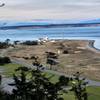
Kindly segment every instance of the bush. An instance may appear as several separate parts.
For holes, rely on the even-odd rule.
[[[58,55],[56,53],[52,52],[46,52],[47,56],[47,58],[51,58],[56,59],[58,58]]]
[[[3,49],[8,47],[9,45],[5,42],[0,42],[0,49]]]
[[[68,54],[69,52],[66,48],[63,52],[63,54]]]
[[[11,61],[9,57],[0,57],[0,62],[1,66],[3,64],[11,63]]]
[[[28,45],[38,45],[38,41],[26,41],[21,44]]]

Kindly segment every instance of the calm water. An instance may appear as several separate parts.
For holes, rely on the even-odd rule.
[[[100,27],[71,27],[67,28],[43,28],[31,29],[33,28],[29,29],[23,29],[7,30],[0,30],[0,41],[3,41],[7,39],[8,38],[12,40],[12,41],[15,40],[35,40],[39,38],[47,37],[51,39],[76,39],[91,40],[96,40],[95,45],[95,47],[100,49]]]

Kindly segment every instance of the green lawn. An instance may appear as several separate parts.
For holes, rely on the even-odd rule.
[[[100,100],[100,87],[89,87],[88,86],[87,91],[89,95],[89,100]]]
[[[46,73],[44,73],[47,78],[49,78],[52,83],[54,83],[58,81],[59,77],[59,76],[54,74],[45,72]]]
[[[11,64],[8,64],[0,65],[0,70],[1,68],[3,72],[0,73],[1,74],[6,76],[4,77],[11,77],[14,72],[14,70],[20,66],[21,65],[15,64],[9,63]]]
[[[90,86],[88,87],[87,88],[88,96],[88,100],[100,100],[100,87],[92,86],[94,87]],[[63,93],[64,100],[75,100],[75,97],[73,93],[71,91],[70,93],[64,94]]]

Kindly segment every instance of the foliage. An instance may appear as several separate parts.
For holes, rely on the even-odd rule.
[[[11,61],[9,57],[0,57],[0,65],[5,64],[11,63]]]
[[[69,78],[65,78],[65,76],[62,76],[60,77],[58,82],[54,83],[50,82],[50,79],[45,76],[45,74],[44,74],[39,70],[38,69],[36,70],[29,69],[26,67],[21,67],[19,68],[15,71],[20,71],[20,75],[18,76],[17,77],[14,73],[13,80],[14,78],[14,83],[8,85],[15,86],[15,89],[13,89],[13,96],[15,100],[34,100],[32,99],[39,100],[63,100],[63,98],[60,98],[60,91],[64,90],[63,89],[63,87],[67,86],[69,82]],[[30,74],[30,77],[27,76]]]
[[[88,97],[87,95],[86,86],[86,85],[89,83],[85,81],[85,78],[81,78],[80,75],[81,75],[78,71],[75,75],[74,73],[74,77],[71,79],[72,83],[72,89],[70,89],[74,92],[76,100],[88,100],[87,96]]]
[[[50,70],[52,70],[52,66],[55,65],[59,64],[60,63],[56,60],[51,58],[47,58],[47,62],[46,63],[50,65]]]
[[[6,39],[5,42],[8,46],[9,45],[10,39]]]
[[[38,45],[38,41],[26,41],[20,44],[27,45]]]
[[[0,42],[0,49],[3,49],[9,47],[9,45],[5,42]]]
[[[52,52],[46,52],[47,56],[47,58],[51,58],[56,59],[58,58],[58,55],[56,53]]]

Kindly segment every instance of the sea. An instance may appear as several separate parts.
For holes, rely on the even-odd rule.
[[[52,28],[44,27],[30,28],[26,28],[10,29],[0,29],[0,41],[5,41],[6,39],[10,39],[12,41],[18,40],[22,41],[27,40],[38,40],[39,38],[43,38],[48,37],[50,39],[65,39],[80,40],[95,40],[94,46],[96,47],[94,48],[100,49],[100,26],[93,26],[89,27],[87,26],[85,27],[50,27]],[[50,21],[49,22],[47,21],[42,21],[42,22],[37,21],[33,22],[35,21],[29,23],[28,21],[27,23],[21,22],[17,23],[19,22],[7,22],[9,23],[2,22],[0,23],[0,27],[11,26],[16,26],[20,25],[19,26],[28,24],[29,25],[34,25],[32,24],[36,25],[34,24],[38,25],[36,24],[43,25],[41,24],[45,25],[43,24],[47,25],[49,23],[50,25]],[[58,23],[56,23],[56,24],[60,24]],[[55,22],[51,22],[52,23],[53,23]],[[66,22],[61,22],[64,23]]]

